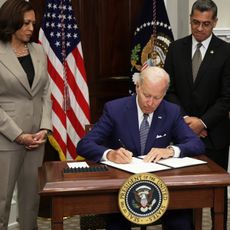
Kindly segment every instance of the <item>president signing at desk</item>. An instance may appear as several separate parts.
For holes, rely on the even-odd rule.
[[[180,114],[180,108],[176,105],[163,100],[169,85],[169,75],[162,69],[158,67],[148,67],[141,72],[136,84],[136,95],[114,100],[105,104],[103,114],[90,132],[78,143],[77,148],[78,154],[91,161],[98,162],[105,160],[109,160],[118,163],[127,163],[131,162],[133,156],[146,155],[143,160],[147,162],[153,161],[155,162],[163,158],[175,157],[194,156],[205,152],[203,144],[200,140],[186,124]],[[164,214],[163,219],[164,229],[175,230],[193,230],[192,210],[169,210]],[[108,224],[107,229],[122,229],[126,230],[130,229],[130,223],[120,214],[112,214],[110,219],[108,216]]]

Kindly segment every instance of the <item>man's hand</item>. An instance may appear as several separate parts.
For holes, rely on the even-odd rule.
[[[204,138],[208,136],[207,129],[206,131],[205,129],[201,131],[199,135],[199,137]]]
[[[152,148],[148,154],[144,157],[143,161],[146,162],[154,162],[154,163],[158,161],[163,158],[164,159],[168,159],[166,158],[173,157],[174,155],[174,150],[170,148]]]
[[[133,156],[132,152],[129,151],[124,148],[120,148],[116,150],[112,150],[107,153],[107,159],[113,162],[118,163],[124,164],[129,163],[132,161],[132,154]]]
[[[192,117],[186,116],[184,119],[186,124],[192,129],[194,133],[195,133],[199,136],[202,137],[206,137],[207,135],[207,131],[205,129],[204,125],[200,119],[196,117]]]

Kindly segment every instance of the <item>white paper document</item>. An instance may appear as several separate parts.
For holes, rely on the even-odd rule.
[[[67,164],[69,168],[87,168],[90,166],[85,162],[68,162]]]
[[[196,165],[208,163],[205,161],[189,157],[184,157],[182,158],[171,158],[159,160],[157,163],[160,164],[171,167],[172,168],[178,168],[183,167]],[[138,157],[142,159],[146,156],[143,155],[141,156]]]
[[[168,166],[174,168],[178,168],[183,167],[196,165],[208,163],[205,161],[204,161],[197,159],[189,157],[184,157],[182,158],[173,158],[163,159],[157,162],[160,164]]]
[[[141,159],[133,157],[132,162],[128,164],[120,164],[109,161],[104,161],[100,163],[102,163],[119,169],[130,172],[135,173],[143,173],[159,171],[164,170],[170,169],[171,168],[163,165],[162,165],[154,163],[147,163],[145,162]]]
[[[120,164],[109,161],[104,161],[100,163],[102,163],[119,169],[130,172],[135,173],[142,173],[153,172],[170,169],[196,165],[203,164],[207,163],[207,162],[193,158],[188,157],[180,158],[173,158],[163,159],[159,161],[156,163],[147,163],[143,161],[144,156],[137,157],[139,158],[134,157],[132,158],[132,162],[128,164]]]

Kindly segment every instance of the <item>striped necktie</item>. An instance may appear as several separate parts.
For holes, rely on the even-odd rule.
[[[148,118],[149,115],[147,114],[142,115],[144,116],[144,117],[141,123],[140,128],[140,137],[141,151],[141,155],[145,154],[144,153],[145,147],[146,142],[150,127],[149,125]]]

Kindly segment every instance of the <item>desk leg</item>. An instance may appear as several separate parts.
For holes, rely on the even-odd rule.
[[[198,209],[194,209],[194,214],[195,226],[195,230],[202,230],[202,208],[196,208]]]
[[[52,200],[52,206],[51,223],[51,229],[54,230],[63,230],[63,199],[60,197],[53,197]]]
[[[224,188],[216,188],[214,191],[214,211],[213,226],[213,230],[223,230],[224,228],[224,189],[226,188],[222,187]]]

